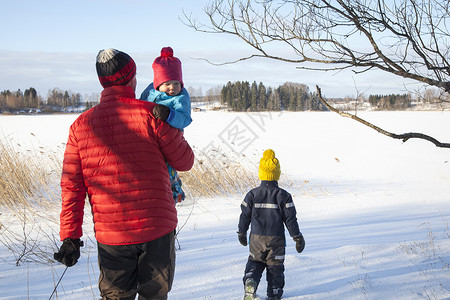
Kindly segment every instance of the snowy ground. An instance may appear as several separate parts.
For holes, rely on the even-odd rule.
[[[300,227],[306,239],[306,248],[302,254],[296,254],[293,240],[287,240],[285,299],[450,299],[450,150],[438,148],[424,140],[411,140],[404,143],[384,136],[352,120],[343,118],[333,113],[232,113],[207,111],[193,113],[194,122],[185,131],[186,138],[199,154],[213,149],[227,153],[226,158],[234,151],[236,159],[249,166],[256,165],[264,149],[273,148],[281,162],[282,172],[281,185],[292,193],[297,209]],[[180,230],[175,279],[169,299],[241,299],[243,294],[242,277],[248,251],[237,242],[236,231],[243,194],[207,199],[190,199],[178,206]],[[16,258],[4,244],[0,244],[0,299],[48,299],[65,267],[56,263],[23,263],[16,267]],[[68,127],[76,115],[58,116],[0,116],[0,133],[21,143],[22,147],[43,147],[54,150],[60,148],[67,138]],[[79,264],[67,270],[53,299],[99,299],[97,286],[98,273],[95,243],[92,234],[92,225],[87,215],[85,221],[85,245]],[[450,142],[450,112],[364,112],[359,115],[389,131],[400,133],[415,131],[431,135],[444,142]],[[35,223],[25,225],[27,230],[37,227],[43,228],[48,237],[41,237],[43,243],[57,236],[58,227],[47,219],[57,218],[60,204],[55,202],[55,208],[44,212],[35,211]],[[13,223],[11,213],[2,211],[0,218],[3,235],[5,228],[21,234],[25,224]],[[264,276],[258,291],[261,300],[265,298],[266,283]],[[48,242],[48,252],[56,251],[56,246]]]

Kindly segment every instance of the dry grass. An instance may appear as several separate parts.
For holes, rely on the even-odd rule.
[[[0,224],[0,243],[6,247],[14,258],[17,265],[26,261],[47,263],[52,255],[52,247],[58,239],[57,234],[51,231],[52,225],[59,224],[59,216],[55,211],[60,208],[60,196],[59,179],[61,172],[61,160],[57,152],[53,152],[42,148],[30,150],[3,137],[0,141],[0,208],[2,217]]]
[[[41,207],[47,207],[52,206],[57,203],[60,196],[58,178],[61,173],[61,160],[58,156],[59,152],[50,152],[45,149],[40,149],[24,150],[20,144],[13,145],[12,141],[5,138],[0,138],[0,205],[4,208],[10,209],[14,211],[22,211],[25,206],[37,204]]]
[[[188,172],[180,172],[180,177],[183,184],[183,188],[189,197],[196,198],[207,197],[209,198],[219,196],[240,195],[244,195],[252,188],[257,186],[259,181],[257,174],[257,167],[254,167],[251,171],[245,167],[244,168],[242,163],[236,160],[236,157],[232,157],[228,154],[211,151],[207,153],[196,153],[196,156],[193,168]]]

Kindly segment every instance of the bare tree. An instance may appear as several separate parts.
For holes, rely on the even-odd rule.
[[[351,68],[356,73],[377,69],[435,86],[450,92],[450,36],[449,32],[450,20],[450,5],[448,1],[434,0],[293,0],[276,1],[264,0],[259,1],[243,0],[216,0],[210,2],[205,11],[210,21],[209,25],[201,24],[195,19],[186,15],[186,23],[198,31],[229,34],[237,36],[254,49],[256,53],[246,57],[239,58],[238,61],[245,60],[255,57],[262,57],[296,63],[319,63],[321,67],[317,68],[310,64],[300,65],[299,68],[313,70],[339,70]],[[279,56],[279,47],[271,47],[275,44],[280,44],[291,51],[291,56]]]
[[[264,0],[213,0],[206,6],[205,11],[209,20],[208,24],[201,23],[192,16],[185,14],[185,24],[201,32],[229,34],[240,38],[254,50],[253,54],[226,62],[210,62],[216,64],[226,64],[260,57],[299,64],[298,69],[328,71],[350,69],[357,74],[376,69],[438,88],[444,92],[441,101],[449,102],[450,84],[450,1],[434,0],[282,0],[278,1]],[[280,55],[280,49],[289,50]]]
[[[191,101],[196,102],[194,101],[199,101],[203,96],[202,88],[200,87],[196,88],[191,86],[187,87],[186,88],[187,92],[188,92],[191,99]]]
[[[218,102],[220,102],[220,97],[223,86],[219,85],[216,85],[207,90],[205,94],[205,101],[209,103]]]

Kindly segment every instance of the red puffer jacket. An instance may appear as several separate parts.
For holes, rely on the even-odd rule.
[[[87,192],[92,210],[96,239],[101,243],[111,245],[122,245],[142,243],[156,239],[174,230],[177,224],[177,215],[172,195],[166,161],[176,170],[187,171],[192,167],[194,159],[193,151],[184,138],[182,131],[171,127],[166,123],[154,118],[151,112],[155,104],[134,99],[135,95],[133,89],[127,86],[114,86],[105,89],[101,95],[100,104],[80,115],[71,126],[64,156],[61,184],[62,190],[62,211],[60,217],[60,239],[82,237],[83,210]]]

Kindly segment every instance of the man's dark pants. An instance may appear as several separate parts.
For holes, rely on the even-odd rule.
[[[98,243],[98,261],[100,270],[99,287],[102,299],[118,299],[122,300],[135,299],[137,293],[139,295],[139,300],[150,299],[167,299],[167,294],[171,289],[174,276],[175,264],[174,231],[160,238],[149,242],[139,244],[114,246]]]

